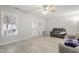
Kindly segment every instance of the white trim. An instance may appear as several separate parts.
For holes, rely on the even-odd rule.
[[[33,36],[26,38],[25,38],[18,40],[7,42],[3,42],[5,43],[0,44],[0,46],[9,44],[13,43],[24,40],[29,39],[33,38],[31,37]]]

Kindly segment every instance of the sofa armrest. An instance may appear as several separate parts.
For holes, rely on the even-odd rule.
[[[60,34],[66,34],[66,32],[60,32]]]
[[[69,47],[63,44],[59,44],[59,53],[79,53],[79,49],[75,48]]]

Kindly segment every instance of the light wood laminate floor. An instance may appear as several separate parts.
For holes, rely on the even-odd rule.
[[[57,38],[53,37],[35,37],[33,38],[24,40],[17,42],[5,45],[1,46],[0,47],[0,54],[1,52],[4,53],[57,53],[58,51],[58,45],[59,43],[63,43],[64,39]]]

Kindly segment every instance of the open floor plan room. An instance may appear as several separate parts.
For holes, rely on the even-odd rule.
[[[0,53],[79,53],[79,5],[0,5]]]

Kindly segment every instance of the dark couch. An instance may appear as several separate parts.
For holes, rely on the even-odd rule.
[[[51,30],[50,32],[50,36],[55,37],[64,38],[66,35],[67,34],[65,29],[63,28],[53,28],[52,32]]]

